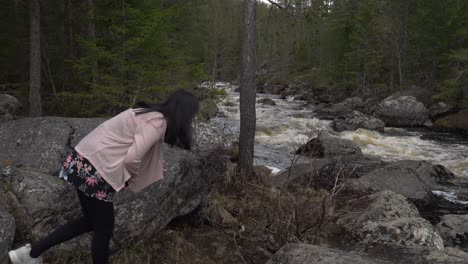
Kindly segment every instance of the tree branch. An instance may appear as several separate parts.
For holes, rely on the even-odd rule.
[[[279,8],[280,9],[284,9],[284,7],[278,3],[271,0],[267,0],[269,3]]]

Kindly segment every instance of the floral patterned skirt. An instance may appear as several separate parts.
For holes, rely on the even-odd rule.
[[[101,176],[89,161],[74,150],[71,154],[68,155],[60,170],[59,177],[63,179],[68,183],[86,195],[107,202],[112,202],[114,197],[115,191]]]

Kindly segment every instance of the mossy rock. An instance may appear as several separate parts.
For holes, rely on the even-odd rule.
[[[464,110],[454,114],[449,115],[435,121],[434,124],[435,127],[451,129],[463,130],[468,133],[468,109]]]
[[[217,115],[219,111],[219,109],[215,101],[211,99],[204,99],[204,100],[200,102],[200,109],[198,114],[198,118],[203,121],[207,121]]]

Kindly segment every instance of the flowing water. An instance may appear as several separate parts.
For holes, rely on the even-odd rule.
[[[255,163],[280,170],[289,167],[294,149],[316,135],[320,131],[327,131],[339,137],[352,140],[360,146],[364,154],[375,156],[387,161],[404,160],[423,160],[442,165],[448,168],[459,177],[468,179],[468,139],[451,134],[434,132],[429,130],[417,129],[385,128],[385,134],[361,129],[339,133],[333,132],[330,126],[331,122],[314,118],[314,107],[307,106],[305,101],[292,100],[292,97],[284,100],[274,95],[258,94],[256,98],[271,98],[277,105],[265,105],[257,103],[256,111],[257,117],[257,128],[255,140]],[[224,133],[238,136],[239,128],[239,94],[234,92],[235,86],[223,83],[217,83],[217,87],[225,89],[229,95],[218,106],[225,116],[212,119],[211,123],[217,126],[223,126]]]

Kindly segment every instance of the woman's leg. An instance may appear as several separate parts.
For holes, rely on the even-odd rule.
[[[86,199],[87,197],[81,192],[77,190],[81,206],[83,215],[82,217],[69,221],[64,225],[60,227],[39,242],[33,244],[31,248],[30,257],[37,258],[44,252],[50,248],[54,246],[78,236],[85,233],[90,232],[93,228],[92,222],[89,219],[89,212]]]
[[[90,212],[90,220],[93,228],[92,253],[93,264],[107,264],[109,256],[109,246],[110,240],[112,236],[114,225],[114,208],[112,202],[106,202],[93,198],[89,197],[87,198],[92,199],[93,205]]]

